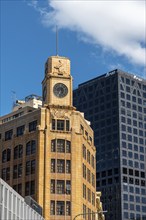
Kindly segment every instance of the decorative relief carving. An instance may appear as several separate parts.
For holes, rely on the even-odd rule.
[[[71,114],[66,110],[61,110],[53,109],[52,111],[51,109],[51,114],[53,118],[59,118],[68,119]]]
[[[55,72],[59,73],[63,73],[61,74],[65,73],[65,72],[62,61],[60,60],[59,60],[57,65],[55,67],[54,65]]]

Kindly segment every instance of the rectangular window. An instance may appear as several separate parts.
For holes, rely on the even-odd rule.
[[[55,173],[55,169],[56,171],[55,166],[55,159],[51,159],[51,173]]]
[[[22,195],[22,184],[17,184],[19,185],[13,185],[13,189],[21,195]]]
[[[10,180],[10,167],[7,167],[6,170],[6,180]]]
[[[55,140],[51,140],[51,152],[56,152],[56,140],[54,139]]]
[[[86,186],[87,185],[83,184],[83,198],[87,199],[86,198]]]
[[[64,201],[57,201],[57,208],[56,209],[57,213],[55,214],[60,215],[64,215],[65,213],[65,205]]]
[[[35,172],[35,160],[31,160],[33,161],[27,161],[26,164],[26,172],[25,170],[26,174],[27,175],[34,174]]]
[[[36,141],[34,140],[30,141],[26,144],[26,155],[34,154],[36,151]]]
[[[52,130],[55,130],[55,126],[56,128],[55,123],[55,119],[52,119]]]
[[[57,194],[64,194],[65,190],[65,184],[64,180],[57,180]]]
[[[34,181],[26,182],[25,187],[25,196],[30,195],[36,194],[35,193],[35,181],[33,180]]]
[[[55,180],[51,180],[51,194],[54,194],[55,192]]]
[[[52,201],[51,199],[50,208],[50,215],[55,215],[55,201]]]
[[[24,134],[25,126],[23,125],[24,126],[17,127],[17,137],[23,135]]]
[[[13,168],[13,179],[16,179],[17,177],[17,165],[14,165]]]
[[[31,153],[31,142],[28,142],[26,145],[26,155],[30,155]]]
[[[65,151],[65,140],[61,139],[58,139],[57,142],[57,152],[64,153]]]
[[[95,176],[92,172],[92,186],[95,187]]]
[[[71,192],[71,182],[72,181],[68,180],[66,182],[66,194],[70,194]]]
[[[18,164],[18,178],[22,176],[22,163],[20,164]]]
[[[87,150],[87,161],[90,165],[90,152],[91,151]]]
[[[65,173],[65,161],[64,160],[58,159],[57,162],[57,173]]]
[[[31,174],[34,174],[35,172],[36,163],[35,160],[32,160],[31,163]]]
[[[37,120],[34,121],[29,123],[29,132],[34,131],[36,130],[37,124]]]
[[[70,129],[70,125],[69,120],[66,120],[66,131],[69,131]]]
[[[1,175],[3,180],[6,180],[6,168],[3,168],[2,171]]]
[[[2,174],[2,179],[6,181],[9,180],[10,180],[10,167],[6,167],[8,168],[3,168],[2,171],[1,176]]]
[[[71,153],[71,145],[70,141],[66,141],[66,153]]]
[[[83,156],[84,159],[86,159],[86,148],[83,144],[82,146]]]
[[[86,205],[83,204],[83,215],[84,213],[83,218],[86,219]]]
[[[71,173],[71,161],[70,160],[66,160],[66,173]]]
[[[83,176],[86,180],[86,165],[83,164]]]
[[[14,179],[18,178],[22,176],[22,162],[21,164],[15,165],[13,167],[13,177]]]
[[[31,161],[27,161],[26,164],[26,171],[25,169],[26,175],[30,175],[31,171]]]
[[[69,216],[71,215],[71,205],[70,201],[67,201],[66,204],[66,215]]]
[[[90,184],[91,180],[91,173],[89,169],[87,167],[87,180]]]
[[[95,195],[92,191],[92,205],[96,206],[95,205]]]
[[[7,140],[11,140],[12,139],[13,131],[14,130],[10,130],[6,132],[5,133],[5,142]]]
[[[65,130],[64,121],[65,120],[57,120],[57,130],[63,130],[61,131]]]
[[[23,152],[23,146],[22,145],[18,145],[18,157],[21,158],[22,158]]]
[[[95,168],[95,159],[93,155],[92,155],[91,159],[92,158],[91,164],[93,169]]]
[[[88,201],[91,202],[91,191],[88,187],[87,191]]]
[[[70,124],[69,120],[58,120],[52,119],[52,130],[67,131],[71,130],[70,129]]]

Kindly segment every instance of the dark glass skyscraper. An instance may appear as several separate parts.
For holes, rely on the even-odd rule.
[[[106,220],[127,220],[129,219],[142,220],[146,219],[146,80],[117,69],[108,73],[81,84],[78,87],[74,92],[74,105],[78,108],[76,109],[85,113],[85,118],[89,120],[94,131],[95,144],[97,151],[96,155],[97,161],[97,174],[96,178],[97,182],[97,190],[102,192],[103,209],[108,211],[106,215]]]

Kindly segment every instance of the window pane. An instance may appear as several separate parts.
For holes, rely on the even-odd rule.
[[[63,152],[64,154],[65,150],[65,140],[61,139],[58,139],[57,142],[57,152]]]
[[[60,173],[65,173],[65,161],[63,160],[59,160],[58,158],[57,163],[57,172]]]
[[[56,150],[56,140],[55,139],[51,141],[51,152],[55,152]]]
[[[57,194],[64,194],[65,190],[65,185],[64,180],[57,180]]]
[[[66,131],[69,131],[70,127],[70,125],[69,120],[66,120]]]
[[[71,173],[71,161],[70,160],[66,160],[66,173]]]
[[[34,174],[35,173],[35,169],[36,165],[35,160],[32,160],[31,163],[31,174]]]
[[[55,159],[51,159],[51,172],[54,173],[55,173]]]
[[[52,130],[55,130],[55,119],[52,119]]]
[[[51,201],[50,206],[50,213],[51,215],[55,215],[55,201]]]
[[[55,192],[55,180],[51,180],[51,194],[54,194]]]
[[[29,132],[34,131],[36,130],[37,124],[37,119],[36,121],[30,122],[29,125]]]
[[[29,141],[26,145],[26,155],[30,155],[31,151],[31,143]]]
[[[31,142],[31,152],[33,155],[36,151],[36,142],[37,141],[33,140]]]
[[[68,180],[66,182],[66,194],[70,194],[71,192],[71,182],[72,181]]]
[[[26,163],[26,175],[30,175],[30,169],[31,163],[32,162],[28,161]]]
[[[64,215],[65,213],[64,214],[65,210],[65,206],[64,201],[57,201],[57,215]]]
[[[71,204],[68,200],[66,203],[66,215],[69,216],[71,215]]]
[[[57,130],[64,130],[64,120],[57,120]]]
[[[71,153],[71,145],[70,141],[66,141],[66,153]]]

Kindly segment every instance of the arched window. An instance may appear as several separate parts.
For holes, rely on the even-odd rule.
[[[26,145],[26,155],[34,154],[36,151],[36,141],[34,140],[29,141]]]

